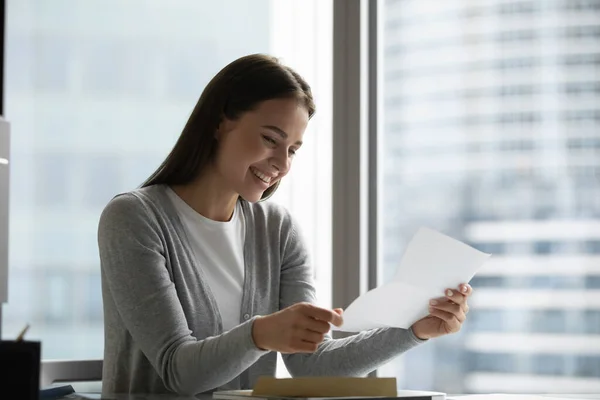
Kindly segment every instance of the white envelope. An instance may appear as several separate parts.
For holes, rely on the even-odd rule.
[[[459,284],[469,282],[490,256],[466,244],[428,228],[420,228],[408,245],[403,255],[396,273],[391,281],[362,295],[352,302],[343,314],[344,322],[341,327],[331,327],[334,331],[357,332],[370,329],[388,327],[408,328],[416,321],[428,315],[429,299],[443,297],[446,288],[457,288]]]

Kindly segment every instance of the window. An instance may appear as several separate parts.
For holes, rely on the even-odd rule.
[[[63,91],[68,84],[69,75],[71,75],[70,68],[71,63],[69,59],[71,54],[70,47],[71,41],[65,38],[47,37],[37,34],[31,38],[35,48],[39,49],[34,56],[35,61],[33,67],[35,72],[33,82],[36,91],[40,93],[48,92],[49,93]]]
[[[169,153],[207,81],[228,62],[248,53],[267,52],[279,57],[305,77],[312,87],[318,110],[307,131],[293,168],[273,200],[285,204],[300,221],[313,257],[318,295],[323,306],[331,304],[331,208],[332,0],[275,0],[200,2],[195,0],[127,2],[112,0],[64,0],[57,2],[11,0],[7,1],[6,116],[12,127],[12,159],[9,303],[3,307],[3,336],[12,339],[27,322],[32,326],[27,337],[43,340],[42,358],[67,359],[101,358],[103,354],[103,327],[96,231],[100,212],[113,195],[138,187]]]
[[[40,208],[61,207],[68,201],[68,194],[69,176],[68,174],[69,166],[72,156],[65,153],[51,154],[39,154],[35,161],[35,167],[34,171],[35,175],[35,198],[36,206]]]
[[[472,282],[476,290],[468,320],[461,333],[433,341],[410,351],[380,370],[380,375],[398,376],[402,387],[458,393],[497,392],[576,392],[600,390],[600,353],[585,343],[599,343],[598,260],[600,180],[595,172],[600,162],[594,151],[600,138],[599,55],[600,9],[591,1],[561,2],[554,6],[542,1],[443,2],[416,0],[396,1],[384,0],[380,15],[383,45],[382,101],[383,183],[380,194],[386,207],[381,227],[383,265],[380,277],[392,276],[407,241],[423,222],[493,255],[494,268],[484,269]],[[503,296],[517,296],[519,308],[504,305]],[[424,158],[424,149],[436,149]],[[399,204],[401,212],[388,209]]]
[[[104,207],[116,193],[112,193],[112,186],[122,186],[121,179],[121,171],[125,168],[121,167],[122,157],[108,153],[104,154],[96,155],[92,153],[85,157],[78,157],[77,162],[81,190],[81,194],[77,196],[78,205],[82,208],[87,206],[96,207]]]

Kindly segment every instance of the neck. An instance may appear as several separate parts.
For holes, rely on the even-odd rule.
[[[188,184],[171,186],[175,193],[197,212],[208,219],[225,222],[231,219],[235,206],[237,200],[239,196],[235,193],[223,187],[222,182],[214,173],[207,173]]]

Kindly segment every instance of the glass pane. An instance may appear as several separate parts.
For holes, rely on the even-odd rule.
[[[171,149],[206,83],[217,71],[236,58],[249,53],[265,52],[278,56],[304,76],[312,86],[319,112],[310,123],[292,171],[273,200],[286,205],[301,223],[314,261],[317,287],[322,305],[331,305],[330,280],[331,123],[332,1],[317,0],[272,1],[274,0],[202,2],[196,0],[125,2],[115,0],[63,1],[8,0],[7,4],[6,61],[6,116],[12,126],[12,155],[9,304],[4,307],[3,336],[12,339],[26,323],[32,324],[27,338],[43,340],[43,358],[64,359],[102,358],[103,352],[103,319],[98,252],[96,238],[98,218],[104,206],[115,194],[135,188],[152,173]]]
[[[596,1],[481,1],[385,0],[383,10],[384,107],[383,214],[383,282],[391,277],[410,238],[420,226],[429,226],[494,255],[472,282],[475,289],[468,320],[460,333],[435,340],[410,351],[381,370],[382,375],[397,375],[403,387],[440,390],[449,393],[506,392],[600,392],[600,254],[600,52],[600,4]]]

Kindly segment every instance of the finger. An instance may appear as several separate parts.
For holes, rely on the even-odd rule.
[[[315,332],[310,330],[303,330],[300,334],[299,338],[303,341],[310,343],[320,344],[324,339],[324,334]]]
[[[329,322],[336,326],[341,326],[343,320],[341,316],[337,313],[332,310],[319,307],[315,306],[311,304],[306,304],[303,308],[304,314],[308,316],[322,321]]]
[[[329,332],[331,328],[330,324],[324,321],[318,320],[311,317],[305,316],[302,321],[300,325],[301,329],[307,330],[315,332],[319,334],[324,334]]]
[[[467,283],[462,283],[464,284],[459,285],[458,290],[459,288],[460,293],[467,297],[471,295],[473,290],[471,286]]]
[[[456,304],[460,305],[465,315],[468,311],[469,307],[467,303],[468,295],[463,294],[455,290],[447,289],[445,294],[447,299]],[[469,285],[466,290],[469,295],[472,291]],[[461,289],[464,288],[461,284]]]
[[[332,310],[341,316],[343,316],[343,309],[341,308],[334,308],[336,309]]]
[[[458,291],[454,289],[446,289],[445,294],[446,298],[456,304],[463,305],[466,301],[466,296],[462,294]]]
[[[294,351],[300,353],[313,353],[317,350],[318,346],[318,344],[301,340],[302,339],[298,339],[298,340],[294,342],[293,347]]]
[[[448,328],[449,332],[458,332],[462,325],[460,321],[456,318],[454,314],[431,307],[429,309],[430,316],[431,315],[438,318],[444,321]]]
[[[466,316],[461,305],[456,304],[447,300],[437,300],[435,299],[430,301],[430,307],[449,313],[455,316],[458,321],[462,323],[466,320]]]
[[[316,352],[319,346],[319,344],[307,342],[303,342],[303,345],[305,349],[305,352],[309,353],[313,353]]]

